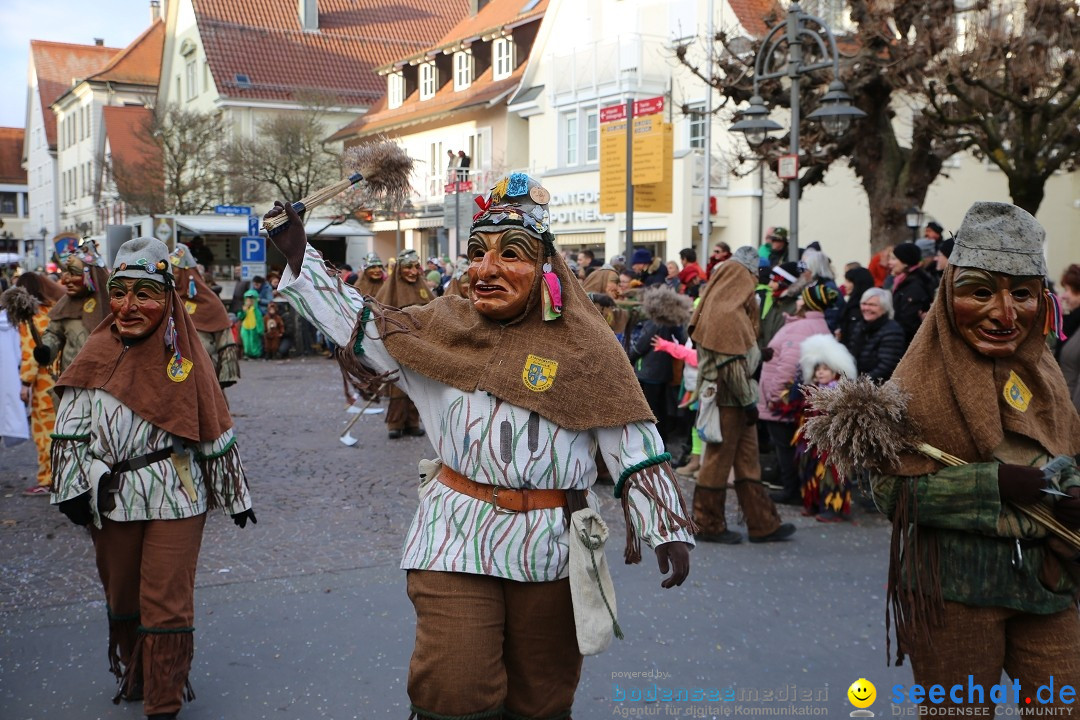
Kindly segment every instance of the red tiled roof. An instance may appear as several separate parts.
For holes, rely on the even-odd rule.
[[[453,90],[453,82],[448,82],[430,99],[419,102],[419,91],[414,91],[399,108],[386,109],[385,97],[368,113],[360,117],[333,135],[329,140],[337,140],[354,137],[362,137],[373,133],[385,131],[402,125],[418,123],[437,115],[444,116],[457,111],[486,104],[513,90],[518,85],[527,65],[522,62],[510,76],[498,81],[492,81],[492,71],[490,67],[475,80],[468,89],[460,91]]]
[[[736,15],[741,26],[754,37],[761,37],[765,35],[769,27],[764,20],[771,14],[775,14],[779,19],[783,19],[785,12],[777,0],[728,0],[729,5]]]
[[[47,141],[50,147],[56,147],[56,118],[50,107],[57,99],[73,86],[74,81],[81,80],[102,69],[120,49],[93,45],[82,45],[36,40],[31,40],[31,53],[38,82],[39,95],[43,113]]]
[[[301,28],[296,0],[193,0],[200,35],[219,93],[226,97],[268,100],[293,100],[297,91],[305,90],[332,93],[344,105],[370,105],[385,93],[385,81],[374,72],[376,68],[429,47],[468,12],[469,0],[319,0],[319,32],[305,32]],[[238,74],[247,76],[251,85],[243,87],[235,81]]]
[[[101,81],[157,86],[159,82],[165,33],[164,21],[157,20],[121,52],[115,55],[104,68],[89,79]]]
[[[0,127],[0,183],[21,184],[25,185],[27,181],[27,174],[21,164],[24,136],[24,128]]]
[[[134,191],[146,189],[124,187],[125,183],[141,182],[161,176],[161,158],[159,149],[145,139],[145,129],[151,119],[152,111],[146,107],[136,106],[105,106],[103,110],[105,131],[113,165],[117,169],[113,176],[122,194],[138,194]]]
[[[539,0],[534,7],[523,13],[522,9],[535,0],[492,0],[474,16],[467,16],[446,34],[433,49],[440,49],[470,38],[480,37],[513,23],[520,23],[532,18],[544,16],[548,5],[548,0]]]

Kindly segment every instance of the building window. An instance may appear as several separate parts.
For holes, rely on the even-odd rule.
[[[198,95],[196,68],[196,62],[192,60],[186,63],[186,75],[187,91],[186,100],[192,100]]]
[[[576,113],[564,115],[564,141],[565,153],[564,157],[566,166],[574,166],[578,164],[579,152],[579,141],[578,118]]]
[[[598,162],[599,156],[599,136],[598,111],[594,110],[589,110],[586,115],[586,154],[585,159],[586,163],[594,163]]]
[[[688,123],[688,144],[690,148],[705,149],[705,141],[707,117],[704,104],[698,103],[690,106],[687,117]]]
[[[454,90],[457,91],[465,89],[471,86],[473,70],[473,57],[470,51],[459,51],[454,54]]]
[[[404,101],[404,88],[405,86],[403,73],[397,72],[388,75],[388,108],[395,108],[400,107]]]
[[[492,49],[493,61],[493,80],[499,80],[504,79],[510,76],[514,68],[514,45],[511,38],[499,38],[494,41]]]
[[[431,99],[435,94],[437,86],[437,70],[434,62],[423,63],[419,66],[420,84],[420,99],[423,100]]]

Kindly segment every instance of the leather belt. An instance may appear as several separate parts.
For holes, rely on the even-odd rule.
[[[171,446],[134,458],[122,461],[112,466],[111,470],[111,474],[115,476],[125,472],[134,471],[144,468],[154,463],[167,459],[173,454],[174,450]]]
[[[491,504],[497,513],[527,512],[532,510],[562,508],[568,507],[567,491],[556,489],[516,489],[480,483],[471,480],[444,465],[440,470],[437,479],[446,486],[457,492]]]

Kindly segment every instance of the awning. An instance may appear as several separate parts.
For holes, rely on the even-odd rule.
[[[644,229],[642,230],[635,230],[633,234],[633,240],[635,244],[642,243],[655,243],[666,242],[667,238],[667,229]],[[620,235],[622,240],[625,240],[626,231],[621,231]]]
[[[177,227],[192,233],[242,236],[247,235],[248,225],[248,216],[207,215],[179,215],[174,217]],[[367,228],[352,219],[340,224],[327,226],[330,221],[328,218],[310,218],[305,223],[305,230],[310,236],[318,232],[318,237],[343,237],[370,236],[374,234]]]
[[[443,214],[437,216],[403,217],[400,221],[399,227],[397,220],[382,220],[371,223],[371,229],[374,232],[391,232],[396,231],[400,226],[401,231],[444,227],[444,221]]]
[[[605,246],[606,234],[603,232],[591,232],[589,233],[555,233],[555,240],[557,245],[575,245]]]

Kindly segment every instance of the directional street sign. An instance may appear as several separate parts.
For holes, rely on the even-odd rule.
[[[259,235],[259,229],[260,225],[259,218],[253,215],[248,215],[248,236],[255,236]]]
[[[266,263],[266,240],[260,236],[246,236],[241,238],[241,263]]]

